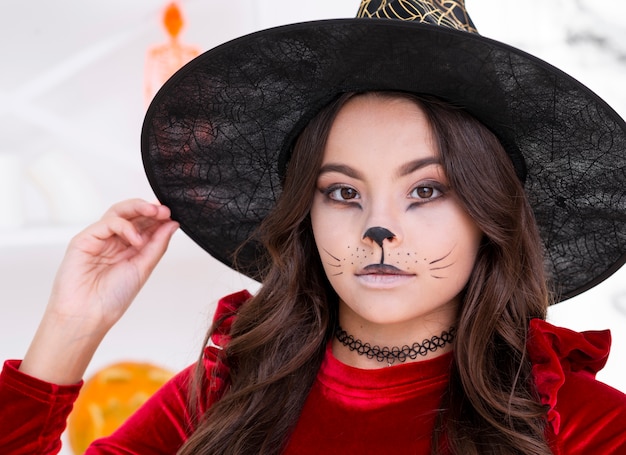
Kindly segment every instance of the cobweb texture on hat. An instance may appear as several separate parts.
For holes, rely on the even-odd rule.
[[[514,162],[534,210],[545,246],[548,269],[560,299],[569,298],[604,280],[626,261],[626,124],[614,111],[586,87],[549,64],[512,47],[474,34],[427,24],[417,24],[394,20],[343,19],[296,24],[263,31],[231,41],[199,56],[174,75],[157,94],[147,113],[142,134],[142,152],[147,176],[159,200],[167,206],[189,236],[218,260],[232,267],[234,251],[249,238],[273,206],[280,193],[280,171],[288,159],[293,140],[309,119],[339,93],[350,91],[395,90],[434,95],[462,107],[488,126],[500,139]],[[264,251],[255,240],[242,248],[238,263],[241,272],[258,279]]]

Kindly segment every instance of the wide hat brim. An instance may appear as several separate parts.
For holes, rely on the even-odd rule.
[[[435,95],[462,107],[483,122],[500,138],[515,164],[533,208],[545,247],[547,268],[559,301],[572,297],[600,283],[626,262],[626,124],[605,102],[581,83],[549,64],[511,46],[475,34],[432,25],[391,20],[358,18],[308,22],[268,29],[230,41],[195,58],[167,81],[152,101],[145,118],[141,141],[143,162],[150,183],[158,199],[172,210],[172,215],[187,235],[219,261],[234,268],[234,252],[252,236],[281,193],[281,177],[295,137],[318,110],[339,94],[347,91],[392,90]],[[237,270],[258,280],[265,256],[257,241],[247,243],[237,257]]]

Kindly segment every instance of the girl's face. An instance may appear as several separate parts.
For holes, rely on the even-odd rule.
[[[331,129],[323,158],[311,211],[312,226],[316,244],[326,275],[339,297],[339,312],[341,327],[357,336],[366,333],[371,337],[364,341],[408,342],[421,341],[412,338],[425,332],[429,338],[435,330],[450,328],[456,319],[460,293],[466,284],[474,265],[482,233],[466,213],[449,187],[426,117],[421,108],[409,100],[366,95],[353,98],[341,109]]]

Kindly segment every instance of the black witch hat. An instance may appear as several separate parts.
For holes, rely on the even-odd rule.
[[[298,133],[321,108],[341,93],[351,91],[390,90],[434,95],[466,109],[497,135],[513,162],[533,207],[545,247],[547,267],[561,300],[577,295],[608,277],[626,262],[626,124],[602,99],[572,77],[528,53],[478,34],[466,11],[462,0],[363,0],[357,18],[306,22],[264,30],[230,41],[199,56],[176,73],[156,95],[146,115],[141,138],[145,170],[158,199],[169,207],[184,232],[217,259],[232,267],[234,251],[248,239],[273,206],[281,191],[281,174]],[[249,241],[236,261],[246,275],[258,278],[259,245]]]

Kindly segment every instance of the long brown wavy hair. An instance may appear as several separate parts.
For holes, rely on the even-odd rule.
[[[482,124],[462,110],[427,96],[387,92],[370,92],[366,94],[344,94],[324,108],[306,127],[296,141],[287,171],[282,194],[274,210],[263,222],[260,231],[270,261],[262,287],[239,311],[231,330],[232,339],[220,354],[231,372],[220,397],[204,414],[195,416],[197,426],[178,454],[279,454],[284,449],[319,369],[328,342],[337,324],[337,296],[327,281],[314,243],[309,212],[329,130],[338,111],[353,96],[403,97],[413,100],[427,113],[451,187],[484,235],[475,266],[464,292],[459,312],[453,362],[448,389],[442,403],[433,437],[432,453],[473,454],[551,454],[544,433],[546,408],[538,403],[526,347],[529,319],[544,318],[549,301],[541,243],[533,215],[511,162],[497,138]],[[199,360],[192,386],[191,413],[198,409],[196,400],[204,395],[197,384],[206,384],[213,377]]]

